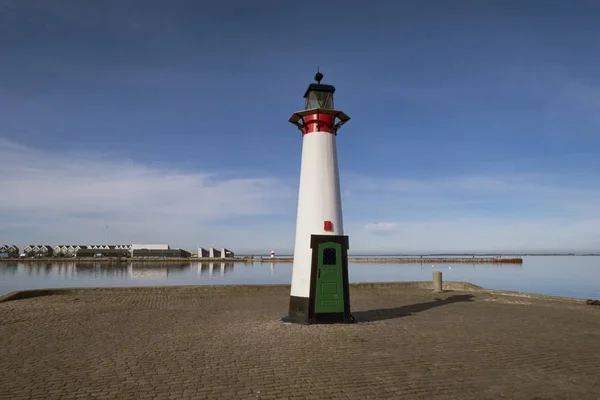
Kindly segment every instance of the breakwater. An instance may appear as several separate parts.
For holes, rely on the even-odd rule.
[[[485,257],[445,258],[429,257],[425,258],[405,257],[395,257],[393,258],[349,258],[349,262],[386,263],[421,263],[425,264],[448,263],[468,263],[466,264],[481,263],[519,264],[523,264],[523,259],[516,257],[507,258],[497,257]]]
[[[388,264],[392,263],[409,264],[437,264],[441,263],[488,264],[492,263],[503,264],[522,264],[524,259],[517,257],[465,257],[458,258],[430,257],[392,257],[380,258],[358,257],[349,257],[348,260],[351,263],[383,263]],[[238,259],[243,262],[293,262],[293,257],[281,258],[242,258]]]
[[[102,258],[66,258],[55,257],[51,258],[8,258],[0,259],[0,261],[39,262],[67,262],[90,263],[117,263],[122,262],[145,263],[176,262],[243,262],[247,263],[252,262],[271,262],[288,263],[293,262],[293,257],[239,257],[217,258],[115,258],[106,257]],[[349,257],[348,261],[352,263],[381,263],[388,264],[392,263],[405,264],[432,264],[451,263],[474,264],[523,264],[523,259],[519,257],[408,257],[387,257],[383,258],[357,257]]]

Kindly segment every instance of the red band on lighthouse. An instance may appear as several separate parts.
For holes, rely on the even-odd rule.
[[[336,129],[334,125],[335,121],[335,115],[316,113],[314,114],[304,116],[304,123],[302,131],[303,135],[310,133],[317,132],[326,132],[336,134]]]

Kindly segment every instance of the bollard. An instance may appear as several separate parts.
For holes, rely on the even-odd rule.
[[[436,271],[432,273],[433,277],[433,284],[434,292],[439,293],[443,292],[442,287],[442,272],[440,271]]]

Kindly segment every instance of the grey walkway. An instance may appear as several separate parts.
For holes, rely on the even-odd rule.
[[[272,399],[595,399],[600,399],[600,307],[546,300],[536,300],[480,293],[450,292],[437,295],[426,290],[386,287],[351,289],[353,314],[362,322],[354,325],[304,326],[283,324],[278,319],[286,312],[289,292],[287,287],[240,288],[223,286],[217,287],[85,291],[0,303],[0,399]]]

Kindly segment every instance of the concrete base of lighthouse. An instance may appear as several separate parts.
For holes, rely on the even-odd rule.
[[[344,323],[353,323],[354,319],[350,312],[348,269],[348,251],[349,245],[348,236],[336,235],[318,235],[312,234],[310,242],[312,253],[310,276],[310,290],[309,297],[290,296],[289,313],[283,318],[283,322],[290,322],[304,324]]]

